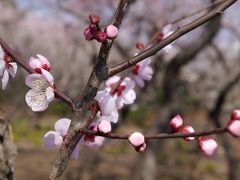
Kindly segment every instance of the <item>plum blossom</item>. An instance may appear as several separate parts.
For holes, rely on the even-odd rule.
[[[64,142],[65,138],[67,134],[67,132],[71,122],[71,120],[66,118],[62,118],[62,119],[57,120],[54,126],[55,131],[49,131],[44,135],[43,140],[44,146],[48,149],[53,150],[59,148]],[[72,158],[75,159],[79,158],[78,157],[78,147],[76,146],[72,154]]]
[[[217,142],[215,140],[205,136],[204,137],[200,137],[198,140],[198,144],[201,151],[207,156],[212,156],[216,153],[218,146]]]
[[[0,76],[2,76],[2,89],[4,90],[6,87],[8,83],[9,79],[9,73],[11,77],[14,78],[16,74],[17,70],[17,64],[15,62],[11,62],[11,58],[6,54],[1,46],[0,44]]]
[[[29,63],[30,67],[34,69],[36,73],[41,74],[43,74],[49,82],[53,82],[53,77],[50,73],[49,70],[50,72],[51,67],[49,61],[45,57],[41,55],[37,55],[37,58],[31,57],[29,61]]]
[[[105,120],[107,120],[109,122],[117,123],[118,119],[119,116],[116,108],[115,101],[114,97],[109,94],[107,90],[102,90],[104,91],[99,91],[95,97],[95,99],[98,103],[100,109],[101,115],[101,116],[98,121],[99,122],[104,119]]]
[[[144,87],[145,83],[144,81],[150,81],[152,79],[153,71],[152,67],[149,66],[151,62],[151,60],[152,59],[148,58],[145,60],[140,62],[133,66],[132,71],[132,72],[134,75],[135,80],[138,85],[142,88]]]
[[[240,120],[232,120],[228,123],[227,128],[228,132],[235,137],[240,137]]]
[[[112,128],[111,129],[111,125],[109,121],[103,119],[103,120],[100,121],[97,128],[98,128],[98,132],[99,131],[106,134],[110,132],[111,132]]]
[[[126,77],[122,80],[119,76],[113,76],[106,81],[106,90],[113,96],[115,100],[115,104],[117,109],[121,109],[124,105],[125,104],[129,105],[133,103],[136,98],[136,94],[134,90],[133,89],[135,85],[135,82],[128,77]]]
[[[90,147],[93,148],[97,148],[101,147],[105,139],[106,138],[99,136],[89,135],[85,134],[87,135],[83,135],[83,137],[81,138],[79,143],[84,146]],[[93,122],[93,124],[92,122],[88,128],[89,129],[93,131],[98,131],[98,124],[97,122]]]
[[[146,147],[145,138],[143,134],[138,132],[135,132],[131,134],[128,139],[129,141],[135,149],[137,152],[142,152],[140,153],[144,152],[144,151]]]
[[[170,120],[170,125],[173,131],[176,132],[181,128],[183,124],[183,120],[180,115],[176,115],[175,117]]]
[[[105,29],[106,34],[109,39],[113,39],[117,37],[118,33],[118,28],[115,26],[111,24],[112,25],[108,25]]]
[[[173,25],[169,24],[165,26],[164,26],[162,30],[162,31],[159,36],[160,36],[160,39],[157,41],[162,41],[160,40],[164,39],[172,34],[173,34],[174,31],[172,30],[172,26]],[[172,42],[171,44],[170,44],[163,48],[163,52],[165,53],[169,53],[173,48]]]
[[[31,74],[27,76],[25,82],[26,85],[31,88],[27,93],[25,97],[27,104],[33,111],[43,111],[47,109],[48,105],[54,98],[53,77],[52,79],[51,77],[52,81],[49,81],[44,75],[40,74]]]
[[[193,127],[189,125],[187,125],[179,129],[179,133],[181,134],[185,134],[194,133],[195,131]],[[191,141],[195,139],[195,137],[185,137],[184,140],[189,141]]]

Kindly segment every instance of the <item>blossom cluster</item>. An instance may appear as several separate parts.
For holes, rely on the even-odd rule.
[[[13,78],[15,77],[17,70],[17,65],[14,61],[13,63],[12,60],[9,55],[5,52],[1,46],[0,44],[0,75],[2,78],[2,89],[4,90],[6,87],[8,83],[9,79],[9,75]]]
[[[84,30],[84,35],[86,40],[90,41],[94,39],[98,41],[99,42],[103,42],[107,40],[108,39],[113,39],[117,37],[118,33],[118,28],[111,24],[105,27],[104,30],[105,31],[102,31],[99,25],[100,19],[100,17],[96,15],[92,14],[90,14],[89,17],[90,23],[88,27]]]

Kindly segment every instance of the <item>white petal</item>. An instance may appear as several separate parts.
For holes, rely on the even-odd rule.
[[[58,122],[57,120],[54,126],[55,130],[58,132],[63,136],[64,136],[66,135],[71,122],[71,120],[66,118],[61,118],[63,119],[59,119]]]
[[[102,115],[110,115],[111,113],[115,108],[115,99],[110,95],[106,96],[105,96],[103,100],[99,103]]]
[[[54,131],[50,131],[45,134],[43,139],[44,145],[46,148],[51,150],[54,149],[58,148],[63,142],[63,138],[62,137],[58,132]]]
[[[31,57],[29,61],[29,63],[30,67],[34,69],[39,68],[41,68],[41,61],[40,63],[39,59],[32,57]]]
[[[143,79],[148,81],[152,79],[153,71],[154,70],[150,67],[149,66],[145,67],[141,72],[141,75]]]
[[[130,104],[134,103],[134,101],[136,98],[136,94],[134,90],[129,90],[128,92],[124,94],[123,99],[124,97],[124,103],[129,105]]]
[[[124,99],[122,97],[118,97],[115,102],[116,107],[117,109],[121,109],[124,105]]]
[[[0,44],[0,62],[2,60],[3,62],[4,58],[4,52],[2,46]]]
[[[16,74],[17,70],[17,64],[14,62],[8,63],[13,66],[8,69],[8,73],[14,78]]]
[[[5,68],[5,62],[4,61],[0,59],[0,76],[2,76],[4,72]]]
[[[45,69],[41,69],[42,74],[43,74],[49,83],[49,84],[53,85],[54,81],[54,79],[52,75],[47,71]]]
[[[4,90],[6,87],[8,83],[9,79],[9,75],[6,69],[5,69],[2,79],[2,89]]]
[[[48,87],[46,90],[46,96],[48,101],[51,102],[54,98],[54,91],[52,87]]]
[[[138,85],[142,88],[145,86],[145,83],[143,79],[139,76],[135,76],[135,80]]]
[[[101,91],[98,91],[96,97],[95,95],[95,100],[96,100],[100,103],[104,98],[106,96],[110,94],[105,90]]]
[[[110,118],[111,118],[111,122],[116,123],[118,122],[119,115],[117,110],[116,110],[112,112]]]
[[[43,90],[47,88],[49,85],[47,81],[46,80],[45,76],[41,75],[43,74],[39,74],[33,73],[35,74],[31,74],[27,76],[25,80],[25,84],[29,87],[33,89],[37,89],[38,90],[43,89]]]
[[[135,85],[135,83],[131,78],[127,77],[125,78],[124,78],[121,84],[122,85],[123,85],[127,88],[123,91],[126,91],[130,89],[133,89]]]
[[[31,107],[33,111],[37,111],[37,112],[46,110],[48,106],[49,103],[44,92],[34,89],[30,89],[27,93],[25,97],[26,102],[29,107]]]
[[[116,83],[120,81],[118,80],[122,79],[118,76],[112,76],[114,77],[110,77],[106,82],[106,86],[110,87],[111,85]]]

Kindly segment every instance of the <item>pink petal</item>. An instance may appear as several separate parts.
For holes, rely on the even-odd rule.
[[[9,75],[6,69],[5,69],[2,79],[2,89],[4,90],[6,87],[8,83],[9,79]]]
[[[108,38],[113,39],[117,37],[118,33],[118,28],[113,25],[108,25],[105,30],[106,33]]]
[[[53,131],[51,131],[47,132],[44,136],[43,141],[44,145],[46,148],[51,150],[54,149],[58,148],[63,142],[63,139],[61,135],[57,132]]]
[[[135,76],[135,80],[138,85],[142,88],[145,86],[145,83],[143,79],[138,75],[139,76]]]
[[[231,120],[240,120],[240,109],[235,109],[231,114]]]
[[[14,78],[16,74],[17,70],[17,64],[14,62],[10,62],[12,63],[8,63],[13,67],[11,67],[8,69],[8,73]]]
[[[67,133],[68,129],[70,126],[71,120],[66,118],[62,118],[62,119],[57,120],[54,126],[55,130],[60,134],[63,136],[65,136]]]
[[[153,69],[150,67],[148,66],[142,69],[144,70],[141,71],[141,75],[144,80],[150,81],[152,78],[153,73]]]
[[[136,94],[134,90],[132,89],[128,91],[128,92],[124,94],[123,93],[124,103],[128,105],[134,103],[134,102],[136,98]]]
[[[101,102],[99,102],[99,103],[102,115],[111,115],[112,111],[114,111],[115,107],[115,99],[110,95],[106,96],[105,95],[104,100],[103,98]]]
[[[127,77],[125,77],[122,82],[121,85],[126,86],[126,89],[123,91],[126,91],[134,88],[135,84],[135,83],[131,78]]]
[[[179,130],[180,135],[181,134],[185,134],[194,133],[195,131],[192,126],[187,125],[183,127]],[[195,139],[195,137],[185,137],[184,139],[187,141],[191,141]]]
[[[111,129],[111,124],[106,120],[102,120],[98,125],[98,130],[103,133],[107,134],[107,133],[111,132],[112,128]]]
[[[217,142],[213,139],[206,137],[202,137],[200,138],[199,139],[199,147],[205,155],[209,156],[213,156],[216,153],[218,146]]]
[[[41,64],[42,65],[40,61],[38,61],[40,60],[33,57],[31,57],[29,61],[29,65],[32,69],[41,68]]]
[[[137,152],[144,153],[144,152],[146,148],[146,143],[143,144],[137,148],[135,148]]]
[[[228,132],[232,135],[236,137],[240,137],[240,120],[231,120],[228,125],[227,128]]]
[[[46,60],[48,59],[43,56],[38,54],[37,56],[39,59],[41,63],[41,65],[46,64],[50,69],[50,64],[48,60]]]
[[[135,147],[137,147],[145,143],[145,139],[143,134],[138,132],[135,132],[131,134],[128,139],[131,144]]]
[[[110,77],[106,82],[106,86],[110,87],[111,85],[119,82],[121,78],[118,76],[112,76],[114,77]]]
[[[175,117],[171,119],[170,124],[171,127],[174,132],[177,132],[182,125],[183,125],[183,121],[180,115],[176,115]]]
[[[54,98],[55,94],[54,93],[54,89],[52,87],[48,87],[46,90],[46,95],[48,102],[51,102]]]

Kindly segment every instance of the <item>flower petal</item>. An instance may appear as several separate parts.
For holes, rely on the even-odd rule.
[[[31,57],[29,61],[29,64],[32,69],[41,68],[41,64],[42,65],[40,61],[39,60],[39,59],[32,57]]]
[[[16,74],[17,70],[17,64],[14,62],[10,62],[12,63],[8,63],[13,67],[11,67],[8,69],[8,73],[14,78]]]
[[[54,95],[54,91],[52,87],[48,87],[46,90],[46,96],[48,101],[50,102],[54,99],[55,93]]]
[[[49,86],[48,82],[46,80],[45,76],[41,75],[43,74],[39,74],[33,73],[35,74],[31,74],[27,76],[25,80],[25,84],[29,87],[33,89],[37,89],[38,90],[46,88]]]
[[[108,96],[105,96],[103,100],[100,102],[99,103],[102,115],[110,115],[115,108],[115,99],[110,95],[106,95]]]
[[[49,84],[53,85],[54,81],[54,79],[52,75],[47,71],[45,69],[41,69],[42,74],[44,75],[46,79],[49,83]]]
[[[127,105],[134,103],[134,102],[136,98],[136,94],[134,90],[132,89],[130,90],[126,93],[123,94],[124,102],[124,104],[129,104]]]
[[[64,136],[66,135],[71,122],[71,120],[66,118],[61,118],[63,119],[59,119],[58,122],[57,120],[54,126],[55,130],[63,136]]]
[[[106,86],[110,87],[112,84],[118,83],[121,78],[118,76],[112,76],[114,77],[110,77],[106,82]]]
[[[38,112],[43,111],[47,109],[49,103],[46,97],[45,93],[44,93],[41,91],[34,89],[30,89],[27,93],[25,97],[26,102],[28,106],[32,108],[32,110]]]
[[[4,72],[5,68],[5,63],[2,59],[1,61],[1,56],[0,59],[0,76],[2,76]]]
[[[145,86],[145,83],[143,79],[139,76],[135,76],[135,80],[138,85],[142,88]]]
[[[2,89],[4,90],[6,87],[8,83],[9,79],[9,75],[6,69],[5,69],[2,79]]]
[[[79,155],[79,150],[78,146],[76,146],[73,151],[71,155],[71,158],[75,160],[77,160]]]
[[[48,67],[50,67],[50,64],[47,58],[43,56],[38,54],[37,56],[42,64],[43,66],[43,64],[47,64]]]
[[[63,139],[61,135],[58,132],[54,131],[49,131],[44,135],[43,140],[44,146],[48,149],[52,150],[57,148],[63,143]]]
[[[153,71],[154,70],[150,67],[149,66],[145,67],[141,72],[141,75],[143,79],[148,81],[152,79]]]

